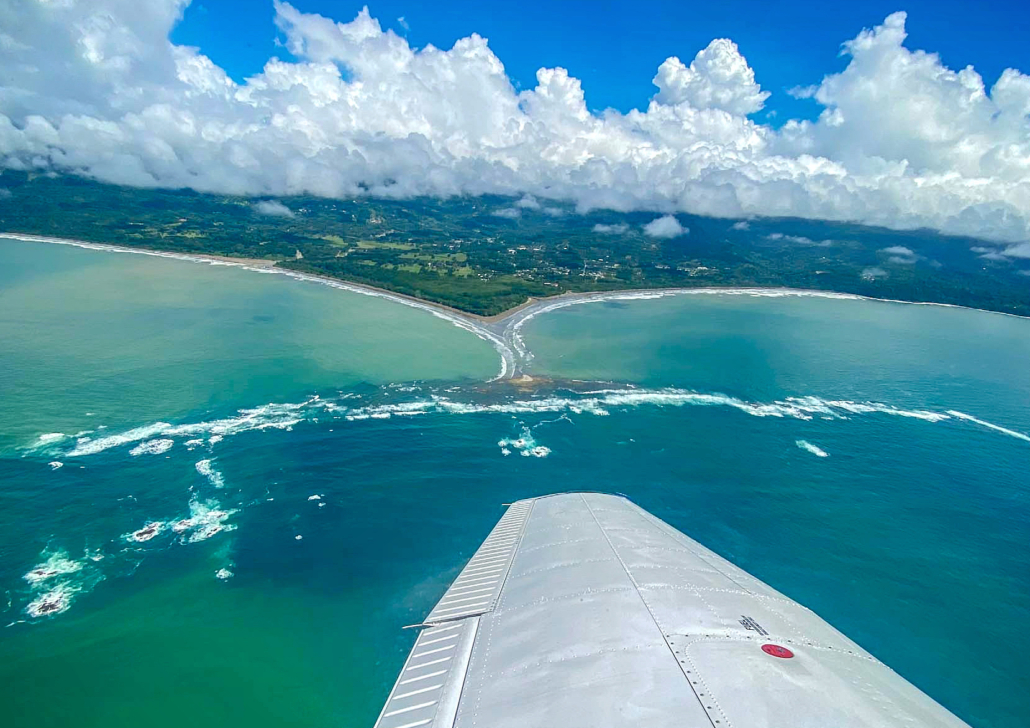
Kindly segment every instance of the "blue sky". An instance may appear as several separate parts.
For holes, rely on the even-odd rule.
[[[563,66],[583,82],[589,108],[643,109],[655,90],[650,82],[663,59],[675,54],[687,63],[716,36],[733,39],[756,72],[756,80],[773,95],[757,118],[766,119],[768,110],[776,112],[769,121],[775,125],[789,118],[813,118],[819,112],[815,102],[792,99],[785,91],[791,87],[818,83],[825,74],[840,71],[847,63],[839,57],[840,44],[899,9],[909,11],[907,47],[937,52],[946,66],[958,70],[972,64],[990,86],[1007,66],[1030,70],[1030,4],[1013,2],[978,3],[965,0],[878,0],[855,3],[806,1],[789,4],[734,0],[700,3],[664,0],[591,0],[496,2],[442,0],[432,3],[385,0],[368,4],[371,15],[418,47],[430,44],[447,49],[457,40],[474,32],[486,37],[519,88],[533,88],[538,67]],[[195,0],[171,38],[178,43],[198,46],[237,81],[259,72],[270,55],[289,56],[285,49],[276,47],[272,0]],[[292,0],[300,11],[321,14],[342,22],[350,21],[365,3],[324,0]]]

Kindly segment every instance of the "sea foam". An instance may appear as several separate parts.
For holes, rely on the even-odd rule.
[[[697,407],[729,408],[754,417],[805,420],[838,420],[861,416],[891,416],[933,423],[954,419],[967,421],[1030,443],[1029,435],[985,421],[955,410],[908,409],[873,401],[856,401],[808,396],[794,396],[767,402],[752,401],[724,394],[700,392],[679,388],[646,389],[607,387],[585,391],[565,391],[546,396],[503,399],[499,401],[471,401],[456,398],[453,387],[409,401],[365,404],[351,394],[330,401],[315,397],[296,403],[271,403],[256,408],[239,410],[235,416],[207,421],[174,425],[160,422],[97,438],[81,438],[64,455],[68,457],[87,457],[120,446],[135,445],[130,454],[165,452],[178,437],[193,446],[203,437],[210,443],[245,433],[272,429],[287,430],[305,422],[341,420],[349,422],[442,414],[463,416],[499,414],[528,415],[549,413],[606,416],[612,411],[648,407],[664,408]],[[224,477],[213,467],[211,458],[196,463],[196,470],[218,489],[224,485]],[[56,437],[43,436],[50,443],[60,442]],[[523,453],[532,449],[514,448]]]
[[[67,575],[80,571],[83,567],[83,563],[70,558],[66,552],[60,550],[53,553],[43,562],[38,564],[22,577],[31,584],[36,585],[51,580],[55,577]]]
[[[128,430],[122,433],[98,438],[83,437],[78,439],[75,447],[66,453],[66,457],[80,457],[93,455],[114,447],[122,446],[157,437],[164,434],[172,425],[162,422],[152,424]]]
[[[217,488],[223,488],[225,484],[224,478],[222,474],[212,466],[210,458],[196,462],[195,467],[197,472],[207,478],[210,484]]]
[[[144,454],[162,454],[171,449],[174,445],[174,440],[168,439],[156,439],[142,442],[130,451],[130,455],[137,456]]]
[[[60,614],[70,609],[72,598],[79,591],[73,584],[60,584],[49,591],[39,596],[28,604],[25,611],[30,617],[35,618]]]
[[[534,438],[531,429],[527,427],[523,427],[522,434],[519,438],[506,438],[501,440],[497,443],[501,450],[502,455],[509,455],[512,450],[518,451],[521,456],[543,458],[548,456],[551,452],[550,448],[538,444]]]
[[[69,609],[75,596],[89,591],[105,577],[93,564],[103,558],[99,552],[86,552],[83,559],[72,559],[65,550],[49,551],[45,549],[42,555],[44,559],[22,576],[31,589],[31,598],[24,610],[29,617],[36,618],[63,613]]]
[[[825,458],[829,456],[828,453],[817,446],[805,440],[796,440],[795,443],[797,447],[821,458]]]
[[[956,418],[965,420],[1018,439],[1028,442],[1030,442],[1030,435],[997,425],[977,418],[959,411],[949,410],[947,413]]]

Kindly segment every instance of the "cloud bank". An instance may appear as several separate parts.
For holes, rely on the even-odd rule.
[[[573,200],[580,209],[604,208],[733,217],[784,216],[853,221],[904,229],[924,226],[1019,245],[1030,237],[1030,77],[1010,68],[988,89],[972,66],[953,72],[934,54],[904,47],[906,14],[896,13],[842,45],[848,67],[814,85],[793,90],[823,107],[817,121],[789,121],[778,129],[754,121],[769,95],[733,41],[716,38],[687,64],[675,57],[662,62],[653,80],[657,90],[644,111],[588,111],[580,81],[561,68],[540,68],[536,87],[518,92],[485,39],[473,34],[446,50],[430,46],[419,49],[380,25],[366,9],[344,24],[276,0],[274,23],[293,60],[269,59],[262,72],[238,84],[197,49],[170,43],[168,33],[181,18],[187,0],[27,0],[0,5],[0,166],[13,169],[55,169],[122,184],[173,187],[270,197],[304,193],[335,197],[502,193],[523,196],[518,211],[547,199]]]

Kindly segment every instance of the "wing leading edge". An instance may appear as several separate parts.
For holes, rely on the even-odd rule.
[[[622,497],[591,493],[570,493],[525,500],[512,505],[430,614],[377,722],[376,728],[498,728],[631,726],[693,728],[869,728],[887,726],[959,728],[965,724],[813,613]]]

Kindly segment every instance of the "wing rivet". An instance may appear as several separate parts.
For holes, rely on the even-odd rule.
[[[771,644],[764,644],[761,648],[763,652],[772,656],[786,659],[794,657],[794,653],[790,650],[779,645]]]

